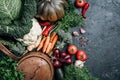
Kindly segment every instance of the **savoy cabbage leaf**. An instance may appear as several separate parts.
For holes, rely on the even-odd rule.
[[[22,1],[20,0],[0,0],[0,24],[10,24],[12,21],[13,20],[17,19],[20,15],[20,13],[22,5]]]
[[[12,38],[22,38],[25,34],[29,33],[30,29],[32,26],[32,20],[30,19],[34,18],[35,14],[36,14],[37,6],[37,1],[35,0],[21,0],[20,1],[22,1],[22,6],[20,14],[18,19],[13,20],[11,24],[7,25],[0,24],[0,35],[4,36],[8,36]],[[4,20],[4,23],[8,23],[7,22],[9,23],[9,19],[5,19],[5,17],[1,18],[0,16],[0,20]],[[14,3],[15,1],[14,0],[7,0]],[[4,1],[8,1],[6,0],[1,0],[0,3]],[[17,6],[19,5],[16,3],[17,7],[19,7],[21,6]],[[15,8],[11,9],[14,11],[14,9],[17,9]],[[12,5],[14,4],[10,4],[8,5]],[[19,0],[16,0],[17,1],[19,1]],[[1,5],[0,8],[1,10]],[[4,6],[3,4],[2,6]]]
[[[22,5],[21,4],[21,8],[20,15],[18,16],[19,17],[13,20],[12,21],[9,25],[8,23],[11,21],[7,18],[8,19],[4,18],[4,19],[0,17],[0,22],[1,22],[2,21],[7,24],[3,24],[0,23],[0,39],[0,43],[4,44],[5,46],[14,53],[22,54],[24,51],[25,50],[24,45],[23,45],[20,43],[15,39],[18,38],[23,38],[24,35],[28,33],[29,33],[29,32],[32,27],[32,20],[30,19],[33,19],[36,13],[37,7],[37,0],[20,0]],[[0,0],[0,8],[1,10],[2,1],[8,1],[6,0]],[[14,0],[7,0],[12,2],[15,3],[12,1],[16,1]],[[19,7],[17,3],[15,4]],[[13,4],[8,4],[11,5],[15,5]],[[18,43],[20,44],[19,45],[18,45],[16,44]],[[13,11],[15,9],[14,7]],[[19,46],[20,45],[21,44],[21,46]],[[17,1],[19,0],[16,0]]]

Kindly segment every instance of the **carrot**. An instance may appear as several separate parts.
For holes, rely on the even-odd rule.
[[[51,42],[52,42],[52,41],[56,35],[56,32],[52,32],[51,37],[50,35],[51,39],[50,38]]]
[[[46,54],[50,53],[52,43],[50,42],[46,50]]]
[[[55,35],[55,36],[52,42],[51,41],[52,45],[51,43],[51,48],[49,52],[51,52],[55,45],[58,39],[58,35]]]
[[[56,35],[56,32],[52,32],[52,34],[50,36],[50,42],[46,50],[47,55],[49,52],[50,54],[52,43],[53,40]]]
[[[37,51],[39,51],[43,46],[46,39],[46,37],[43,37],[43,38],[38,46]]]
[[[43,47],[42,51],[44,54],[49,44],[50,40],[50,36],[48,35],[46,38],[46,40],[43,46]]]

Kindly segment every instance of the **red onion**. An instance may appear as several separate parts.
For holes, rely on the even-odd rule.
[[[62,52],[61,55],[62,59],[63,58],[67,55],[65,52]]]
[[[70,58],[65,61],[67,64],[71,64],[72,62],[72,58]]]
[[[54,67],[61,67],[62,65],[63,64],[59,61],[57,60],[53,62]]]
[[[60,56],[60,50],[56,48],[56,49],[53,50],[53,55],[57,57],[58,59]]]
[[[64,58],[65,60],[71,58],[71,57],[68,53]]]

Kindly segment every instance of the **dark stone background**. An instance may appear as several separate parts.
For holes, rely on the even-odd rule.
[[[120,0],[89,0],[88,2],[90,3],[90,7],[87,12],[87,16],[86,23],[87,25],[83,27],[87,32],[83,35],[81,35],[87,37],[89,41],[88,40],[88,45],[82,48],[79,44],[76,38],[73,38],[74,41],[77,46],[78,44],[79,49],[81,49],[85,50],[88,56],[88,60],[86,61],[85,66],[88,67],[89,70],[92,75],[96,77],[100,78],[100,80],[120,80]],[[81,27],[76,27],[72,29],[75,30],[79,31],[79,29],[77,29]],[[80,12],[80,10],[75,10],[78,12]]]

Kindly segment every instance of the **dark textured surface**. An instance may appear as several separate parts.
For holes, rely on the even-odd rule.
[[[87,66],[89,70],[92,75],[96,77],[100,78],[100,80],[120,80],[120,0],[89,0],[90,4],[90,7],[88,11],[87,10],[87,15],[86,24],[87,24],[84,28],[87,32],[83,35],[81,35],[87,37],[89,41],[88,40],[88,45],[85,47],[84,48],[80,47],[77,42],[77,40],[75,37],[74,40],[75,44],[78,45],[79,49],[82,49],[86,51],[88,56],[88,59],[85,65]],[[75,30],[79,31],[78,28],[80,27],[77,27],[72,29]]]

